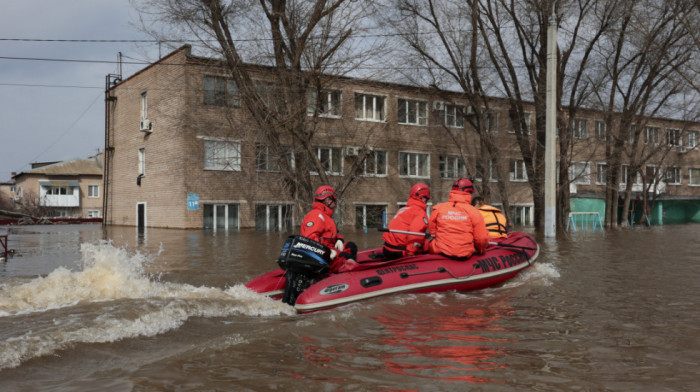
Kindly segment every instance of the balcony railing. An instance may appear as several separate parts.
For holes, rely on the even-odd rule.
[[[43,196],[40,200],[40,205],[47,207],[80,207],[79,194],[74,194],[72,195],[47,195]]]

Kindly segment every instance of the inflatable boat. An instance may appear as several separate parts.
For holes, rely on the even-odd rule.
[[[514,232],[506,239],[490,243],[484,254],[473,256],[465,260],[454,260],[441,255],[428,254],[412,256],[393,260],[384,259],[380,248],[363,250],[357,253],[358,268],[353,271],[333,274],[328,271],[329,249],[314,241],[300,236],[289,236],[277,261],[281,268],[271,271],[251,280],[245,286],[252,290],[279,299],[294,306],[298,313],[319,311],[371,298],[398,293],[423,293],[453,290],[460,291],[478,290],[500,284],[514,277],[521,271],[534,263],[539,253],[539,247],[533,237],[526,233]]]

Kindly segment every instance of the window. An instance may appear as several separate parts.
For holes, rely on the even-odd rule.
[[[496,171],[494,167],[494,164],[493,159],[489,159],[489,181],[494,182],[495,182],[498,180],[496,175]]]
[[[687,145],[686,143],[687,148],[691,149],[696,147],[697,145],[698,147],[698,140],[699,132],[697,131],[688,131],[687,134]]]
[[[204,139],[204,170],[211,170],[234,171],[241,171],[241,159],[240,142],[222,139]]]
[[[227,231],[238,230],[239,226],[239,205],[235,204],[203,204],[203,227],[205,230],[222,231]]]
[[[573,162],[569,167],[569,178],[573,183],[578,184],[590,184],[590,167],[589,163],[585,162]]]
[[[141,95],[141,119],[143,120],[148,119],[148,115],[147,110],[148,112],[147,99],[147,94],[148,93],[144,92]]]
[[[317,150],[317,157],[326,173],[327,174],[338,175],[342,175],[343,164],[343,160],[342,149],[339,147],[318,147]]]
[[[661,178],[659,178],[661,173],[659,169],[660,169],[659,166],[653,165],[646,165],[645,170],[645,177],[647,184],[655,183],[655,182]]]
[[[429,154],[403,152],[399,152],[399,175],[402,177],[406,177],[429,178]]]
[[[629,165],[625,164],[624,163],[621,167],[621,171],[620,182],[621,185],[625,185],[630,175]],[[632,173],[636,176],[634,180],[634,184],[640,185],[642,183],[641,176],[639,172],[635,173]]]
[[[455,179],[467,176],[467,172],[465,163],[461,157],[457,156],[450,155],[450,156],[439,156],[440,179]]]
[[[531,129],[531,113],[527,111],[524,111],[523,114],[526,128],[524,131],[525,133],[530,134],[531,132],[530,127]],[[515,128],[516,130],[515,124],[513,124],[513,120],[514,119],[509,116],[509,133],[515,133]]]
[[[596,184],[601,185],[605,185],[606,183],[607,176],[608,172],[608,167],[606,163],[597,163],[596,166]]]
[[[520,226],[528,225],[532,225],[532,206],[527,206],[511,205],[510,215],[512,218],[512,224]]]
[[[240,107],[240,98],[236,81],[219,77],[204,77],[204,105],[210,105],[225,106]]]
[[[601,140],[602,141],[606,140],[606,132],[607,134],[606,127],[606,123],[602,121],[595,121],[595,135],[597,140]]]
[[[665,179],[667,184],[672,185],[680,185],[682,181],[682,172],[680,167],[670,167],[666,169]]]
[[[280,160],[282,157],[275,156],[272,152],[270,146],[264,144],[256,143],[256,171],[264,171],[277,172],[281,171]],[[281,151],[287,151],[284,155],[283,159],[287,159],[291,167],[294,167],[294,155],[285,146],[281,146]]]
[[[627,138],[626,142],[630,144],[632,144],[635,142],[636,136],[636,125],[634,124],[632,124],[628,130]]]
[[[281,112],[284,112],[285,105],[284,107],[281,102],[284,98],[281,89],[279,85],[270,81],[262,80],[254,80],[254,86],[258,95],[260,98],[268,108],[275,108]]]
[[[268,145],[260,144],[256,144],[256,167],[257,171],[270,171],[279,172],[281,169],[278,161],[275,160],[273,155],[271,157],[270,148]]]
[[[653,144],[658,145],[660,139],[659,135],[660,131],[659,127],[655,127],[647,126],[646,128],[645,126],[644,143],[647,144]]]
[[[369,205],[359,204],[355,206],[355,228],[359,229],[383,227],[387,223],[385,218],[386,210],[386,205]]]
[[[261,231],[284,231],[293,227],[293,205],[285,204],[257,204],[255,207],[255,220],[256,230]]]
[[[366,158],[364,164],[364,176],[386,176],[387,172],[387,151],[372,151]]]
[[[428,112],[427,110],[427,102],[403,99],[398,99],[398,124],[419,125],[427,125]]]
[[[668,128],[666,130],[666,142],[667,146],[674,148],[681,147],[682,145],[682,132],[680,129]]]
[[[88,198],[98,198],[99,196],[99,185],[89,185],[88,188]]]
[[[476,172],[474,174],[474,180],[477,181],[482,181],[485,177],[486,172],[481,162],[478,158],[475,162],[475,168]]]
[[[574,119],[573,124],[572,134],[573,138],[578,139],[588,139],[587,120],[583,119],[577,119]]]
[[[692,186],[700,186],[700,168],[689,168],[689,185]]]
[[[623,164],[622,166],[621,164],[620,177],[620,184],[624,186],[627,182],[629,177],[629,165]]]
[[[48,187],[46,193],[48,195],[72,195],[73,193],[73,188],[71,187]]]
[[[88,210],[87,215],[88,218],[98,218],[100,217],[100,213],[99,210]]]
[[[385,97],[374,95],[359,93],[355,93],[355,118],[359,120],[374,121],[385,121],[386,116],[385,103]]]
[[[139,148],[138,153],[138,172],[140,177],[146,176],[145,175],[145,164],[146,166],[145,148]]]
[[[442,105],[437,114],[439,119],[443,121],[446,126],[451,127],[455,127],[460,128],[464,127],[464,114],[463,116],[465,110],[464,106],[453,105],[445,104],[447,105]]]
[[[319,116],[326,117],[342,117],[342,92],[338,90],[324,90],[319,93],[313,90],[308,93],[307,97],[308,99],[307,114],[313,116],[317,111]]]
[[[498,113],[493,111],[489,111],[485,113],[484,118],[484,129],[485,131],[490,133],[494,133],[498,132]]]
[[[510,181],[527,181],[527,175],[524,160],[510,159],[510,166],[509,177]]]

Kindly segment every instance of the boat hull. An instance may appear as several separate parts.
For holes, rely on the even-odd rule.
[[[513,233],[508,239],[498,242],[502,245],[491,245],[483,255],[475,255],[464,261],[453,260],[440,255],[426,254],[388,261],[371,258],[381,252],[381,248],[364,250],[358,253],[358,262],[362,266],[359,270],[331,275],[313,284],[298,296],[295,306],[296,310],[301,313],[327,309],[375,297],[399,293],[420,293],[450,291],[466,291],[477,290],[500,284],[514,277],[521,271],[534,263],[539,253],[539,248],[532,236],[524,233]],[[284,270],[278,269],[259,276],[246,284],[249,289],[277,298],[283,295],[285,283]]]

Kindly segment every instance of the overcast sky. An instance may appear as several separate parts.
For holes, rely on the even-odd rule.
[[[118,52],[122,52],[125,62],[155,61],[158,56],[158,47],[156,43],[112,42],[46,42],[40,40],[149,40],[150,38],[130,25],[137,17],[128,0],[28,0],[15,1],[3,0],[0,15],[0,182],[10,181],[12,172],[28,171],[32,162],[62,161],[91,156],[104,148],[104,97],[105,75],[117,72],[116,60]],[[125,64],[122,69],[125,78],[142,68],[144,64]],[[27,58],[61,60],[73,60],[67,61],[30,60]]]

